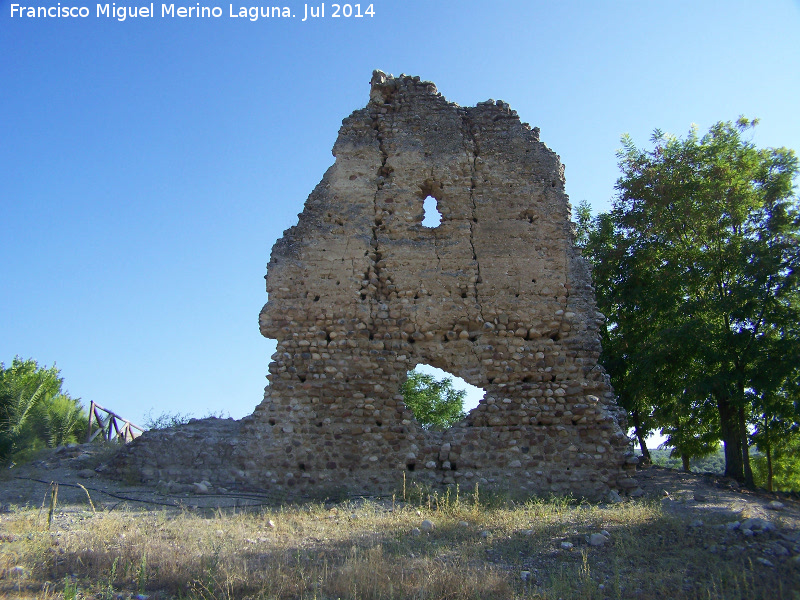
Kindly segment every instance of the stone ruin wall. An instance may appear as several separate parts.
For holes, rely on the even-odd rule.
[[[264,401],[242,422],[227,423],[225,435],[213,435],[214,423],[198,422],[181,431],[147,432],[117,457],[117,474],[134,470],[149,481],[207,480],[217,485],[248,485],[284,496],[323,495],[327,489],[374,494],[396,492],[404,479],[436,486],[455,484],[471,489],[476,483],[528,493],[568,493],[593,498],[637,486],[628,474],[633,466],[624,413],[618,408],[606,375],[598,365],[600,314],[596,311],[589,270],[575,248],[560,158],[539,141],[539,128],[530,129],[502,100],[465,108],[446,101],[432,83],[405,76],[397,78],[374,72],[369,104],[344,120],[333,150],[336,160],[308,198],[299,220],[273,247],[267,273],[268,302],[259,316],[261,334],[277,340]],[[486,390],[484,400],[462,422],[442,433],[423,430],[403,403],[399,387],[418,362],[438,367]],[[422,226],[425,198],[435,198],[442,220],[435,229]]]

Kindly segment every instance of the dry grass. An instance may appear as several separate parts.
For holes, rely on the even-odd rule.
[[[726,532],[709,524],[700,531],[662,513],[659,503],[637,502],[605,507],[557,500],[517,503],[454,497],[420,497],[408,504],[361,502],[328,506],[318,503],[249,512],[133,511],[92,512],[88,507],[72,507],[56,514],[48,531],[47,510],[20,510],[4,516],[0,527],[0,598],[127,598],[141,593],[151,598],[258,599],[475,599],[518,598],[543,599],[573,598],[702,599],[755,598],[796,600],[800,598],[798,573],[787,561],[772,570],[757,563],[749,552],[710,553],[706,547]],[[610,533],[610,541],[603,547],[589,547],[584,536],[604,529]],[[433,532],[414,532],[425,518],[436,523]],[[565,540],[574,544],[572,549],[561,548]]]

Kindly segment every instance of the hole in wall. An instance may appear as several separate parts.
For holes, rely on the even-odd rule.
[[[425,199],[423,203],[424,217],[422,221],[422,226],[429,228],[436,228],[441,224],[442,216],[438,208],[438,201],[433,197],[429,195]]]
[[[463,379],[441,369],[425,364],[419,364],[407,373],[407,377],[399,387],[407,407],[424,429],[440,431],[448,429],[465,418],[467,414],[477,406],[485,395],[485,390],[470,384]]]

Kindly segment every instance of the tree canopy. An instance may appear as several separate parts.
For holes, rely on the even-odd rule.
[[[406,405],[412,412],[417,420],[425,429],[444,430],[466,417],[463,409],[463,401],[466,391],[453,388],[452,379],[447,377],[437,380],[431,375],[412,370],[401,387],[401,391]]]
[[[78,399],[73,399],[62,389],[63,380],[57,367],[40,367],[35,360],[15,357],[8,368],[0,362],[0,461],[22,454],[28,454],[45,447],[54,447],[83,439],[88,425],[88,418]]]
[[[752,441],[762,445],[775,436],[795,435],[800,421],[800,330],[800,213],[793,187],[799,164],[792,149],[758,149],[745,136],[757,123],[741,117],[737,122],[719,122],[700,138],[694,126],[683,140],[656,130],[650,151],[637,148],[627,135],[618,156],[622,174],[617,183],[617,196],[609,213],[598,215],[589,226],[583,216],[585,252],[593,267],[599,309],[608,317],[602,360],[625,407],[639,428],[661,427],[679,454],[688,458],[713,452],[716,440],[723,440],[727,475],[752,484],[748,447]]]

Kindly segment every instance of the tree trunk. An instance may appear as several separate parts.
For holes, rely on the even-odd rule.
[[[720,419],[720,433],[724,444],[725,462],[725,476],[733,478],[740,482],[744,481],[743,455],[738,415],[736,410],[732,405],[729,398],[720,395],[717,399],[717,403]]]
[[[689,456],[686,454],[681,454],[681,457],[683,469],[684,472],[690,472],[690,463]]]
[[[747,487],[753,488],[755,487],[753,474],[749,457],[749,447],[744,407],[739,407],[739,429],[742,447],[742,457],[744,477],[744,482]]]
[[[767,488],[769,492],[773,492],[773,469],[771,451],[771,447],[768,443],[766,450],[767,460],[768,473]]]
[[[646,444],[646,441],[641,429],[641,423],[638,409],[634,409],[631,413],[636,435],[640,444],[642,455],[648,464],[652,464],[652,459]]]

